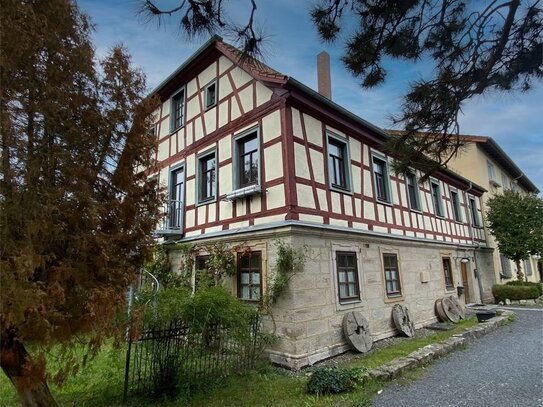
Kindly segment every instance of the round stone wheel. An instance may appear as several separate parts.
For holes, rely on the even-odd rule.
[[[446,297],[442,299],[442,304],[444,312],[448,319],[452,322],[456,323],[460,320],[459,312],[455,304],[447,297]]]
[[[371,349],[373,341],[369,328],[369,323],[360,312],[356,311],[346,313],[343,319],[343,331],[347,341],[353,348],[362,353],[368,352]]]
[[[453,296],[449,296],[450,301],[453,303],[456,308],[456,310],[460,319],[465,319],[466,315],[465,312],[465,308],[463,304],[459,301],[457,297]]]
[[[414,324],[410,313],[407,307],[403,306],[399,304],[393,305],[392,312],[393,320],[397,329],[401,333],[405,336],[410,337],[414,336],[415,332]]]
[[[445,313],[442,302],[444,298],[440,298],[436,300],[435,304],[435,308],[436,314],[438,318],[441,322],[446,322],[449,320],[446,314]]]

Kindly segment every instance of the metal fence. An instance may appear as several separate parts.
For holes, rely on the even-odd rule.
[[[136,395],[147,395],[153,397],[164,395],[174,396],[181,391],[189,393],[197,388],[234,373],[241,373],[254,367],[255,362],[261,352],[260,333],[260,320],[256,316],[245,329],[232,330],[216,324],[211,324],[202,329],[193,327],[181,320],[172,321],[167,327],[151,327],[143,332],[137,341],[129,339],[126,358],[124,393],[123,397],[125,401],[128,397]]]

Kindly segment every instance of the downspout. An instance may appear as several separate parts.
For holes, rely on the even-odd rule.
[[[479,292],[480,296],[480,301],[482,305],[483,303],[483,289],[480,272],[479,270],[477,256],[476,250],[480,248],[480,244],[476,242],[476,246],[474,248],[474,261],[475,267],[474,272],[477,279]]]
[[[480,244],[478,242],[474,242],[472,229],[473,225],[471,225],[471,214],[468,208],[468,219],[470,219],[470,226],[468,229],[470,237],[474,246],[473,250],[475,251],[473,255],[475,268],[474,269],[474,273],[477,280],[478,290],[479,290],[480,300],[481,304],[483,304],[483,288],[479,270],[476,250],[480,248]],[[469,180],[469,188],[464,191],[466,195],[465,198],[467,201],[467,193],[473,189],[473,183]]]

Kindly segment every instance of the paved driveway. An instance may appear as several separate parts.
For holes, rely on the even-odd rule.
[[[405,406],[420,407],[427,406],[520,407],[543,406],[543,310],[530,310],[516,309],[517,321],[511,325],[505,326],[473,342],[464,350],[460,350],[438,361],[426,368],[426,374],[406,387],[395,385],[388,387],[374,399],[374,406],[380,407]]]

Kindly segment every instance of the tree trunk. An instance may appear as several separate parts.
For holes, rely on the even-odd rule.
[[[518,281],[524,281],[524,275],[521,268],[521,264],[520,260],[515,260],[515,261],[517,268],[517,277]]]
[[[15,338],[14,333],[5,331],[1,341],[0,354],[0,364],[4,372],[11,381],[16,389],[23,407],[56,407],[57,404],[52,395],[45,380],[43,373],[37,374],[41,369],[32,369],[33,363],[22,342]]]

